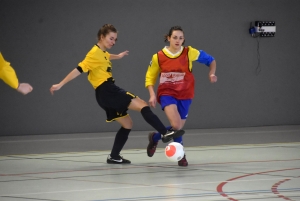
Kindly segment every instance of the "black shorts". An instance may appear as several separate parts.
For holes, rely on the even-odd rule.
[[[128,115],[127,112],[129,105],[130,104],[132,99],[137,97],[135,95],[122,89],[114,84],[114,81],[108,80],[110,81],[106,81],[96,88],[95,93],[96,91],[96,98],[99,105],[102,108],[106,111],[107,119],[106,121],[109,122],[113,121],[118,118],[123,117]]]

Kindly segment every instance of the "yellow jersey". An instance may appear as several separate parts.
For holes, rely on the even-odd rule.
[[[88,79],[94,88],[95,89],[104,82],[108,80],[108,78],[112,78],[112,64],[110,60],[109,61],[110,55],[107,51],[102,51],[98,45],[94,45],[90,51],[87,54],[84,60],[77,65],[81,67],[83,72],[88,73]]]

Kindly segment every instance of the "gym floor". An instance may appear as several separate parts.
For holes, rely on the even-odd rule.
[[[156,154],[151,158],[147,157],[146,151],[148,131],[132,131],[128,140],[121,154],[125,158],[132,161],[130,165],[107,164],[106,160],[114,139],[115,132],[48,135],[10,136],[0,137],[0,201],[9,201],[41,200],[56,201],[134,201],[143,200],[170,201],[249,200],[261,201],[286,200],[300,200],[300,125],[292,125],[288,126],[280,126],[218,129],[189,129],[184,136],[184,145],[189,167],[180,167],[174,162],[169,161],[164,155],[164,147],[167,145],[160,142]]]

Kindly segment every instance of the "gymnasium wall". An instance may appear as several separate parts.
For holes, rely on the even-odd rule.
[[[105,113],[97,104],[93,88],[87,80],[87,75],[83,74],[63,87],[52,96],[49,91],[51,85],[59,82],[84,59],[86,54],[96,42],[96,35],[100,27],[106,23],[114,24],[119,31],[117,44],[109,52],[115,54],[129,49],[129,55],[120,60],[113,61],[113,75],[116,80],[116,84],[148,101],[149,97],[148,90],[144,88],[145,73],[153,54],[165,46],[163,37],[173,25],[181,25],[185,32],[186,44],[205,51],[214,56],[217,62],[218,83],[212,85],[208,79],[208,68],[201,64],[194,62],[193,70],[196,80],[196,93],[185,128],[218,128],[300,124],[300,57],[299,38],[300,24],[300,1],[296,0],[208,0],[150,0],[146,1],[138,0],[85,0],[0,0],[0,48],[4,57],[10,62],[17,72],[20,82],[29,82],[35,90],[24,97],[0,81],[0,135],[58,134],[63,133],[93,133],[119,130],[118,122],[106,123]],[[248,32],[250,22],[271,20],[276,22],[276,36],[272,38],[252,38]],[[134,123],[134,130],[152,130],[138,112],[129,111]],[[168,121],[158,106],[153,111],[168,125]]]

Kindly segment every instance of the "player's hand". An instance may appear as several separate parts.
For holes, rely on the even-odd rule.
[[[54,91],[55,91],[59,90],[62,86],[59,84],[54,84],[56,85],[52,85],[52,87],[50,89],[51,94],[54,95]]]
[[[20,83],[18,89],[17,87],[17,91],[23,94],[24,95],[28,94],[29,93],[33,90],[33,88],[30,84],[26,83]]]
[[[210,76],[209,74],[209,79],[211,83],[213,83],[217,82],[217,76],[213,74],[211,74]]]
[[[127,50],[118,54],[119,58],[123,58],[124,56],[129,54],[129,51]]]
[[[155,108],[156,104],[157,101],[155,96],[151,96],[149,100],[149,105],[154,108]]]

